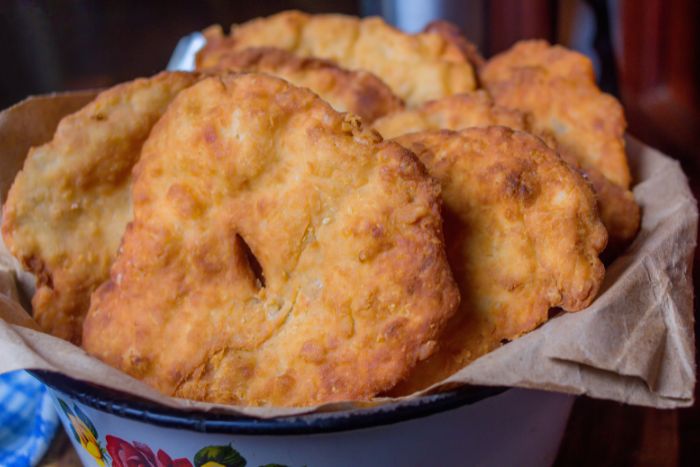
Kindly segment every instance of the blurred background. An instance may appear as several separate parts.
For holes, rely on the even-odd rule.
[[[139,76],[150,75],[164,68],[179,37],[216,23],[226,26],[285,9],[295,8],[310,12],[336,12],[360,15],[382,15],[390,22],[410,32],[420,31],[431,20],[445,18],[457,23],[487,57],[506,49],[522,38],[543,38],[566,45],[589,55],[596,66],[601,87],[622,99],[627,111],[631,132],[653,145],[679,158],[692,160],[700,147],[700,11],[698,0],[286,0],[264,0],[249,2],[230,0],[166,1],[119,0],[0,0],[0,52],[6,72],[0,75],[0,107],[4,108],[32,94],[106,86]]]
[[[691,180],[697,198],[700,188],[700,0],[281,0],[247,2],[231,0],[169,1],[118,0],[0,0],[0,55],[4,63],[0,77],[0,108],[5,108],[32,94],[104,87],[139,76],[151,75],[163,69],[180,37],[218,22],[227,28],[230,24],[292,8],[314,13],[325,12],[384,16],[388,21],[409,32],[419,32],[430,20],[447,19],[459,25],[487,58],[526,38],[542,38],[569,46],[592,58],[601,88],[623,100],[631,134],[681,161]],[[700,465],[700,410],[660,411],[578,398],[558,459],[558,465]]]

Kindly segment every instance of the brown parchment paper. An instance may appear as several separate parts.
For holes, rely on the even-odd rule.
[[[536,330],[480,358],[446,380],[423,392],[428,393],[463,383],[497,386],[515,386],[581,394],[633,404],[669,408],[692,405],[695,380],[695,351],[692,277],[692,261],[696,242],[698,210],[685,176],[677,162],[629,137],[628,152],[636,183],[634,193],[643,210],[641,232],[629,249],[609,266],[600,295],[588,309],[577,313],[559,315]],[[0,373],[20,369],[40,369],[53,371],[179,408],[215,409],[231,413],[268,417],[362,407],[373,404],[347,402],[301,409],[255,408],[216,405],[166,397],[137,380],[96,360],[74,345],[40,332],[20,303],[26,304],[33,290],[31,275],[22,272],[14,258],[0,244]],[[84,105],[95,93],[84,92],[30,98],[0,114],[0,192],[4,197],[30,146],[49,140],[60,118]],[[373,403],[394,401],[390,399],[376,399]]]

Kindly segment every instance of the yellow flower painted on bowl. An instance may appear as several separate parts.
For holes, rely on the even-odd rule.
[[[105,467],[106,461],[106,452],[99,442],[98,434],[94,425],[86,415],[85,415],[75,403],[72,410],[63,400],[59,399],[59,403],[65,414],[69,420],[71,425],[71,430],[75,438],[80,444],[94,459],[97,464],[101,467]]]

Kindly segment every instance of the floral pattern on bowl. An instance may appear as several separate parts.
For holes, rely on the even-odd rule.
[[[92,422],[76,404],[73,404],[72,410],[65,401],[58,399],[60,405],[70,423],[71,430],[74,437],[87,453],[91,455],[100,467],[105,467],[107,454],[105,450],[99,442],[99,435],[96,428]]]
[[[130,442],[112,434],[106,435],[103,443],[95,426],[88,416],[75,403],[71,408],[64,400],[57,398],[59,404],[69,421],[72,433],[76,441],[95,461],[99,467],[243,467],[247,465],[246,459],[235,449],[230,445],[211,445],[200,448],[191,460],[185,457],[174,459],[160,448],[156,452],[147,444],[137,441]],[[286,467],[281,464],[268,464],[260,467]]]
[[[106,437],[107,446],[106,448],[112,460],[112,467],[130,467],[134,466],[153,467],[193,467],[193,464],[186,458],[173,459],[160,448],[155,455],[152,450],[148,445],[135,441],[130,443],[116,436],[108,435]]]

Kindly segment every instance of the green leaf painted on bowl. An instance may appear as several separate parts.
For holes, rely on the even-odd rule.
[[[75,440],[89,455],[93,457],[96,463],[100,467],[105,467],[110,458],[108,454],[100,442],[96,428],[92,422],[84,412],[74,403],[72,410],[66,402],[59,398],[57,398],[60,406],[68,420],[68,424]]]
[[[245,467],[247,462],[230,444],[226,446],[208,446],[203,448],[198,451],[194,458],[194,463],[195,467]]]
[[[71,414],[72,414],[72,412],[70,408],[66,402],[59,398],[57,398],[59,404],[66,415]]]
[[[73,435],[75,440],[80,444],[80,438],[75,428],[71,422],[70,422],[70,417],[75,415],[66,402],[59,398],[57,399],[65,415],[69,418],[69,422],[68,424]]]
[[[96,428],[92,422],[84,412],[75,404],[74,404],[73,408],[75,413],[85,425],[92,433],[96,439],[99,439],[99,435]]]

